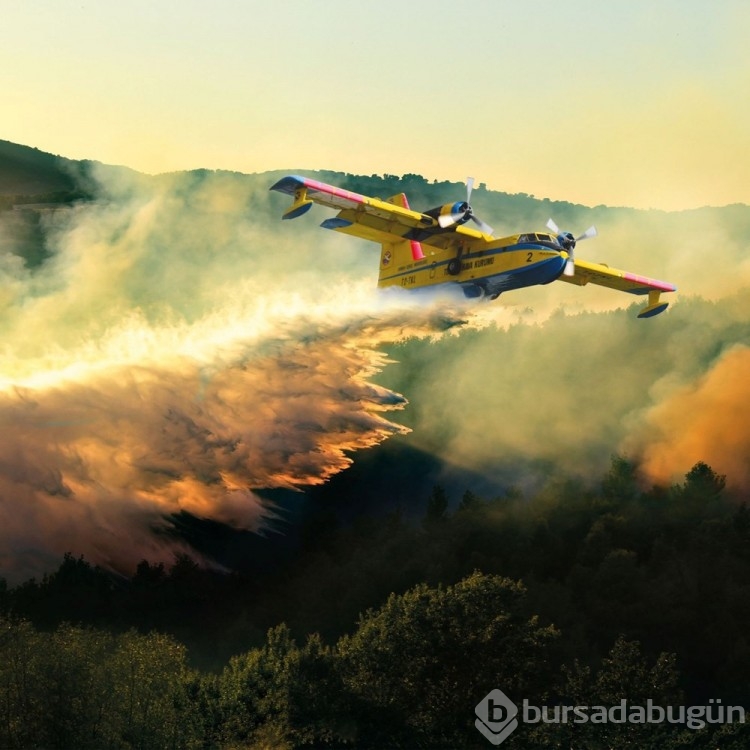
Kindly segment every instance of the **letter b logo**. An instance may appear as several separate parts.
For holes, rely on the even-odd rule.
[[[493,745],[500,745],[518,726],[517,714],[518,710],[515,704],[499,689],[494,689],[477,704],[475,711],[477,718],[475,722],[476,727]]]

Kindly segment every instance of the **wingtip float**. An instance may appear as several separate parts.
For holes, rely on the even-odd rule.
[[[546,227],[552,232],[525,232],[502,238],[494,238],[492,228],[474,214],[470,201],[473,179],[467,181],[466,200],[450,203],[422,212],[412,210],[405,195],[401,193],[385,200],[369,197],[298,175],[288,175],[269,188],[292,196],[292,204],[283,214],[282,219],[293,219],[303,215],[316,203],[339,210],[337,215],[322,222],[322,227],[372,241],[381,245],[379,286],[418,289],[447,283],[460,285],[466,297],[495,299],[503,292],[559,280],[582,286],[591,283],[636,295],[648,295],[648,304],[639,312],[638,318],[652,317],[664,311],[669,303],[661,300],[661,294],[677,291],[673,284],[577,259],[574,251],[578,242],[596,236],[596,227],[591,227],[578,237],[569,232],[561,231],[551,218]]]

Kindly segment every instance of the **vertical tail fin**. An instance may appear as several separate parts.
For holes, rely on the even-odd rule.
[[[385,200],[385,202],[400,206],[407,209],[410,209],[407,197],[404,193],[399,193]],[[414,240],[410,240],[410,247],[413,261],[421,260],[425,257],[420,243]],[[381,257],[381,269],[382,267],[382,255]]]

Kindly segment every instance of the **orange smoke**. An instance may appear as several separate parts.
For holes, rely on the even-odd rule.
[[[377,350],[385,342],[442,330],[443,308],[421,306],[398,295],[385,298],[375,293],[370,254],[354,252],[344,264],[336,239],[309,229],[312,240],[279,236],[277,211],[270,211],[268,185],[232,175],[185,174],[153,181],[104,170],[101,175],[103,200],[57,210],[44,218],[44,263],[23,264],[23,240],[10,235],[0,254],[0,576],[17,580],[51,569],[66,551],[126,572],[142,559],[168,562],[176,551],[188,551],[169,531],[172,515],[186,512],[244,529],[259,530],[272,513],[255,490],[262,488],[300,488],[323,482],[352,463],[351,453],[406,430],[386,417],[406,399],[368,381],[387,361]]]
[[[168,562],[176,551],[190,551],[170,536],[151,534],[153,528],[169,528],[169,516],[183,511],[244,529],[259,530],[270,512],[255,490],[263,488],[298,488],[319,484],[351,464],[350,452],[376,445],[392,435],[409,431],[380,414],[404,407],[405,398],[368,380],[386,364],[388,358],[373,348],[408,331],[414,336],[434,333],[436,324],[424,310],[397,307],[364,317],[355,309],[346,323],[291,316],[268,337],[236,338],[229,349],[216,348],[211,359],[166,353],[139,363],[114,363],[71,376],[48,373],[40,386],[15,385],[0,389],[0,423],[9,428],[0,432],[0,576],[37,574],[70,550],[98,564],[129,572],[141,559]]]
[[[643,472],[655,482],[665,483],[684,473],[699,461],[707,462],[715,471],[727,475],[729,484],[747,486],[750,481],[750,377],[750,347],[736,346],[723,354],[710,370],[696,382],[681,389],[669,398],[651,409],[647,417],[647,434],[641,457]]]

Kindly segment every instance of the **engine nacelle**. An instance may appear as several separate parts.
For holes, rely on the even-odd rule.
[[[423,213],[437,220],[441,227],[445,227],[463,224],[470,220],[472,213],[472,209],[468,202],[464,201],[460,202],[450,203],[428,210]]]
[[[557,239],[558,242],[562,248],[569,252],[575,248],[576,244],[576,240],[572,233],[568,232],[562,232],[558,234]]]

